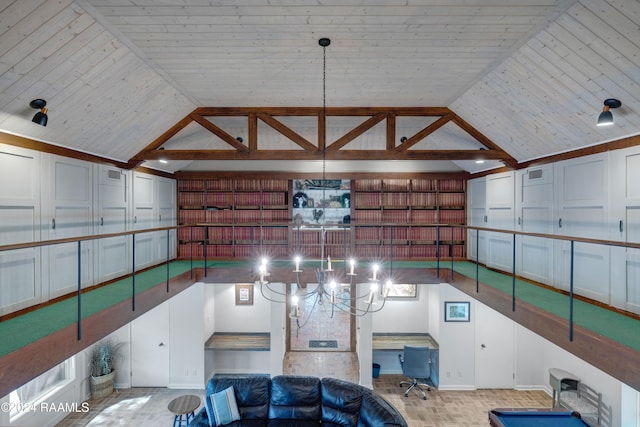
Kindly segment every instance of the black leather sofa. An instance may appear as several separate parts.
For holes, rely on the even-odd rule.
[[[207,395],[222,391],[233,385],[241,420],[233,422],[229,426],[256,427],[264,426],[273,427],[303,427],[320,425],[334,427],[408,426],[400,413],[384,399],[368,389],[357,384],[333,378],[282,375],[271,378],[264,376],[246,376],[242,377],[214,376],[207,383]],[[206,409],[202,408],[188,425],[196,427],[214,425],[209,422]]]

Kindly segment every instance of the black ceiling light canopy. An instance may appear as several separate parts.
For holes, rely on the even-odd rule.
[[[46,101],[42,99],[35,99],[30,102],[30,107],[36,109],[41,110],[35,114],[32,120],[32,122],[36,123],[42,126],[46,126],[47,124],[48,118],[47,114]]]
[[[610,110],[611,109],[619,108],[622,104],[618,99],[609,98],[604,101],[604,105],[603,110],[600,114],[598,119],[597,126],[606,126],[613,125],[614,121],[613,116]]]

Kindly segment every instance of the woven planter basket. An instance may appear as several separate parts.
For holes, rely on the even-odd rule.
[[[109,374],[97,377],[91,376],[90,379],[92,397],[95,399],[100,399],[105,397],[109,395],[113,392],[113,385],[115,373],[115,370],[112,370]]]

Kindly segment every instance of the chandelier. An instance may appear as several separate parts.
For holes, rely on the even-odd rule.
[[[393,262],[392,260],[388,279],[382,285],[380,265],[376,263],[370,264],[370,274],[368,278],[354,285],[354,280],[357,276],[356,271],[357,263],[355,259],[346,259],[332,262],[331,257],[327,255],[326,246],[326,237],[327,227],[324,212],[320,211],[317,215],[314,210],[314,218],[317,224],[303,226],[319,228],[321,249],[320,254],[320,263],[315,272],[316,287],[311,290],[304,290],[308,287],[301,281],[303,258],[298,254],[293,259],[293,273],[295,273],[295,288],[290,294],[271,286],[269,279],[272,274],[268,258],[261,258],[256,269],[258,278],[255,283],[260,289],[262,296],[269,301],[289,304],[290,308],[289,317],[296,320],[298,329],[305,325],[306,321],[301,324],[299,320],[306,315],[307,319],[317,307],[323,307],[331,319],[337,309],[352,316],[362,316],[382,310],[392,284]],[[326,121],[326,47],[330,45],[330,38],[321,38],[318,43],[323,49],[323,117]],[[326,145],[322,153],[322,182],[326,184]],[[308,300],[312,300],[313,304],[309,313],[304,313],[300,307]],[[369,289],[358,296],[357,284],[369,284]],[[337,263],[343,263],[343,274],[339,274],[333,267]],[[323,200],[327,200],[324,191],[327,186],[323,185]],[[288,280],[272,281],[272,283],[284,283]],[[298,223],[297,227],[298,233],[302,225]],[[348,290],[342,291],[345,286]]]

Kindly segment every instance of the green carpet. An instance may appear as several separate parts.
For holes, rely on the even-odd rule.
[[[77,297],[73,297],[5,321],[0,323],[0,357],[12,352],[53,332],[75,324],[77,313]],[[574,323],[634,349],[640,352],[640,336],[639,331],[640,321],[582,301],[574,300]],[[565,319],[569,319],[569,300],[568,296],[516,279],[516,297],[524,301]],[[131,297],[132,279],[128,278],[88,292],[82,295],[82,318],[85,318]],[[154,286],[165,283],[167,279],[166,264],[136,275],[136,293],[142,292]],[[478,271],[479,281],[511,295],[512,285],[511,276],[480,267]],[[473,262],[454,262],[454,271],[475,280],[476,266]],[[393,263],[393,269],[412,268],[436,268],[436,262],[398,261]],[[174,277],[188,271],[191,265],[190,261],[175,261],[170,263],[169,277]],[[214,268],[232,268],[245,267],[249,265],[246,261],[209,261],[208,266]],[[290,261],[274,261],[271,266],[285,268],[290,266]],[[440,269],[447,269],[451,268],[451,262],[440,262]],[[305,268],[317,268],[319,263],[305,263]],[[202,267],[204,262],[194,262],[194,267]],[[342,263],[335,263],[333,268],[343,268]],[[215,275],[215,270],[210,270],[208,274]]]

